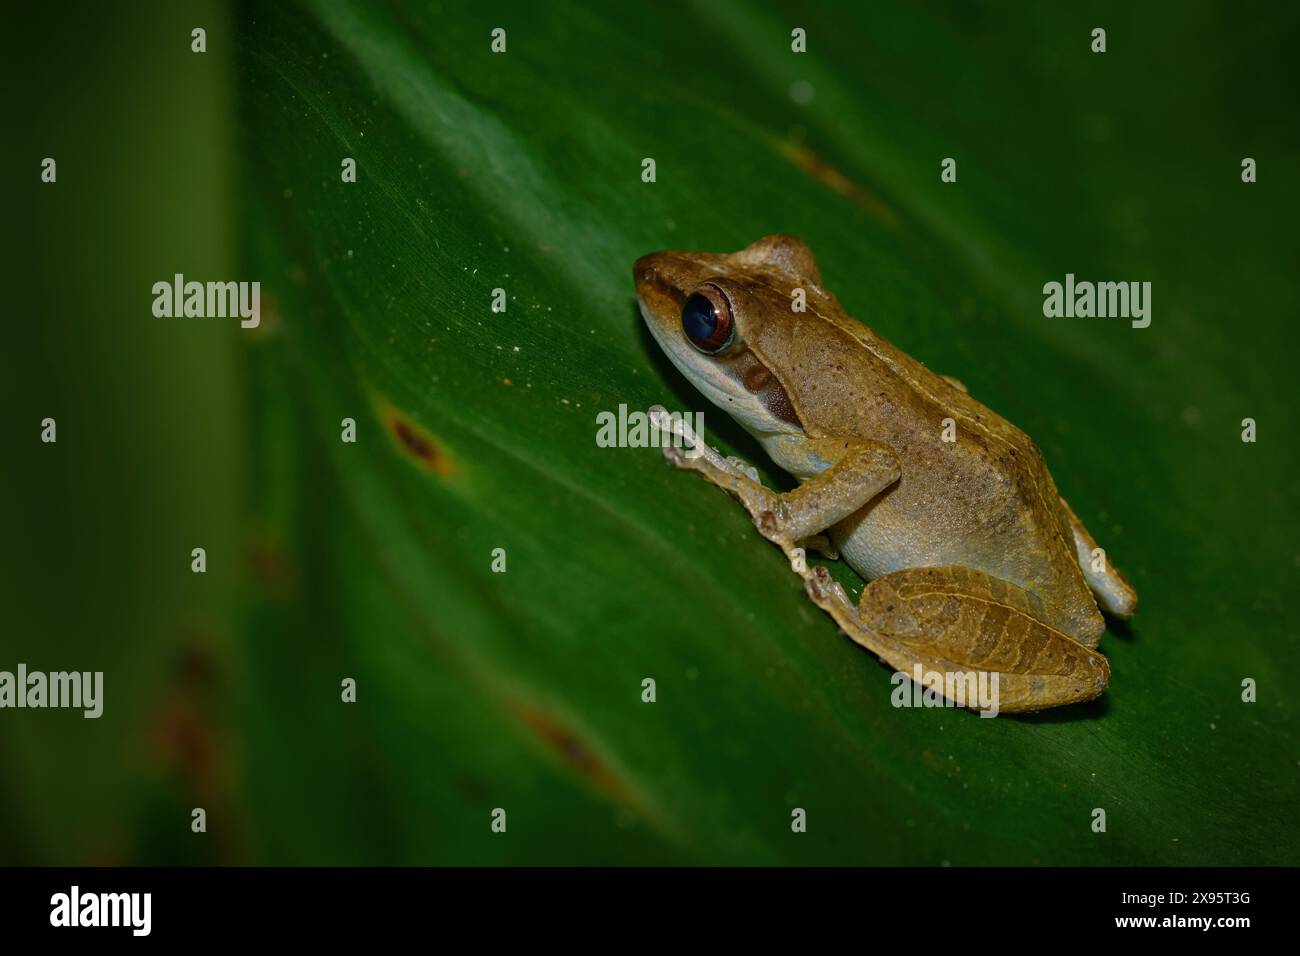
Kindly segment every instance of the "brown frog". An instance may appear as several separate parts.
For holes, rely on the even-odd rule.
[[[1136,609],[1136,594],[1060,496],[1041,454],[1027,435],[973,398],[956,379],[936,374],[851,317],[824,287],[812,252],[796,238],[773,234],[732,255],[670,250],[641,257],[633,269],[643,320],[666,355],[703,394],[752,434],[775,463],[801,482],[794,490],[780,494],[762,486],[752,465],[722,456],[699,440],[690,455],[673,446],[664,452],[677,466],[697,471],[741,500],[763,535],[786,550],[809,595],[853,639],[902,671],[997,673],[1002,711],[1037,710],[1096,697],[1108,686],[1109,664],[1095,649],[1106,624],[1098,608],[1125,619]],[[806,566],[804,545],[843,559],[869,582],[857,607],[823,568]],[[651,413],[665,429],[677,426],[658,406]]]

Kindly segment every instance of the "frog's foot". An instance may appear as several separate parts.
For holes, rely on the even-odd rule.
[[[759,480],[758,472],[753,466],[736,456],[724,457],[715,449],[707,445],[702,436],[694,431],[685,419],[671,415],[663,406],[655,405],[649,409],[648,415],[654,427],[675,437],[677,442],[665,445],[662,450],[665,457],[678,468],[706,472],[692,463],[702,459],[715,470],[730,475],[745,478],[757,484]]]
[[[857,610],[842,585],[835,581],[825,567],[817,566],[808,570],[804,577],[806,594],[813,602],[826,611],[840,624],[841,615],[856,620]]]
[[[946,566],[896,571],[876,579],[866,587],[856,609],[844,591],[821,566],[810,569],[805,576],[805,589],[815,604],[827,611],[846,634],[897,670],[914,677],[918,666],[927,683],[957,705],[1009,712],[1034,711],[1096,698],[1108,685],[1109,669],[1105,658],[1034,617],[1034,599],[1017,586],[972,569]],[[988,674],[983,686],[994,693],[992,704],[976,696],[980,673]]]
[[[698,472],[710,481],[739,499],[757,523],[761,515],[771,513],[780,508],[780,496],[762,485],[753,466],[736,457],[724,458],[717,450],[712,448],[681,419],[670,416],[662,406],[653,406],[650,410],[651,421],[656,427],[676,435],[682,441],[682,448],[671,444],[663,448],[664,457],[677,467]],[[788,553],[795,543],[791,542],[785,548]]]
[[[1099,549],[1095,540],[1072,510],[1063,496],[1060,500],[1070,520],[1076,549],[1077,559],[1085,579],[1103,610],[1122,619],[1127,619],[1135,613],[1137,605],[1137,595],[1135,590],[1120,571],[1111,563],[1104,551],[1094,557]]]

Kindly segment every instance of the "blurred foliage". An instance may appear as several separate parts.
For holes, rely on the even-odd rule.
[[[1287,424],[1297,287],[1286,234],[1296,214],[1295,13],[1269,4],[933,5],[376,3],[246,4],[229,30],[209,30],[209,49],[236,49],[242,226],[238,275],[263,281],[263,328],[216,333],[245,344],[242,407],[246,429],[242,518],[226,522],[236,594],[212,609],[213,643],[176,641],[172,684],[139,673],[139,705],[168,713],[174,773],[96,727],[40,715],[72,740],[0,739],[0,753],[26,770],[4,806],[10,857],[65,862],[108,851],[67,805],[42,800],[41,768],[87,784],[68,755],[90,747],[125,764],[104,798],[135,805],[112,852],[137,862],[193,857],[188,806],[216,806],[204,859],[273,863],[1246,864],[1297,862],[1297,719],[1286,676],[1297,668],[1297,461]],[[636,315],[629,268],[639,254],[668,247],[730,251],[777,230],[804,237],[847,310],[1026,430],[1042,447],[1062,491],[1142,595],[1138,618],[1104,638],[1113,685],[1098,703],[1033,717],[984,720],[953,710],[894,710],[888,671],[836,631],[733,501],[645,449],[598,449],[594,416],[621,404],[705,410],[711,440],[762,465],[761,453],[660,358]],[[1041,286],[1064,276],[1153,282],[1153,324],[1043,318]],[[29,616],[26,658],[36,667],[40,634],[114,655],[109,689],[137,662],[121,628],[98,640],[83,619],[53,627]],[[146,582],[169,606],[195,592],[185,546]],[[158,501],[166,530],[107,550],[160,548],[209,491],[195,482],[191,502]],[[108,455],[59,474],[104,510],[115,501],[91,490],[123,462]],[[189,335],[134,308],[138,341],[111,346],[120,353]],[[172,446],[153,434],[153,475],[204,441],[201,431]],[[136,229],[150,237],[172,194],[155,192]],[[175,255],[145,256],[147,274],[170,275]],[[1241,157],[1259,160],[1260,182],[1240,183]],[[1090,30],[1108,29],[1108,53],[1089,52]],[[792,27],[807,29],[809,53],[790,53]],[[958,183],[940,183],[939,161],[957,158]],[[141,583],[136,566],[90,579]],[[339,703],[342,678],[358,680],[358,703]],[[508,834],[489,831],[492,808],[508,810]],[[790,833],[792,808],[808,810],[808,833]],[[1259,682],[1259,703],[1240,702],[1242,678]],[[1240,442],[1242,418],[1259,421],[1259,442]],[[171,410],[155,395],[135,427]],[[1108,833],[1091,832],[1092,808],[1107,809]],[[357,159],[358,182],[341,182],[342,158]],[[507,53],[490,52],[493,28],[507,30]],[[357,443],[340,442],[341,420],[357,421]],[[642,158],[656,159],[657,183],[641,182]],[[643,678],[656,679],[658,702],[641,703]],[[508,573],[490,572],[496,547],[507,549]],[[510,296],[504,315],[488,308],[496,287]],[[113,615],[111,590],[94,610]]]
[[[11,107],[9,135],[1,152],[5,339],[0,387],[0,500],[4,563],[0,570],[0,669],[104,671],[104,716],[94,721],[70,711],[0,710],[0,863],[198,862],[232,858],[221,837],[201,841],[189,831],[190,808],[203,804],[221,817],[234,799],[236,776],[222,694],[237,608],[241,455],[238,329],[219,321],[155,319],[151,285],[180,272],[195,277],[231,278],[238,209],[234,184],[232,17],[219,2],[136,7],[81,3],[34,4],[6,12],[4,72]],[[190,30],[200,22],[217,38],[205,56],[190,53]],[[190,573],[191,548],[208,551],[208,574]],[[56,419],[58,443],[41,444],[41,421]],[[39,180],[44,157],[57,160],[57,182]]]

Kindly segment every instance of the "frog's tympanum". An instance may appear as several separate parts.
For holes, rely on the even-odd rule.
[[[762,486],[753,467],[736,458],[724,458],[699,440],[698,454],[664,449],[673,464],[699,472],[741,500],[763,535],[783,548],[809,594],[852,639],[910,676],[918,665],[927,673],[996,672],[1002,711],[1032,711],[1094,698],[1108,686],[1109,666],[1096,647],[1106,625],[1098,607],[1123,619],[1134,613],[1137,595],[1059,495],[1040,451],[1024,433],[970,396],[960,381],[932,372],[849,315],[823,285],[814,257],[800,240],[775,234],[733,254],[668,251],[644,256],[633,266],[637,294],[647,327],[674,365],[709,399],[753,435],[774,462],[800,481],[795,489],[781,494]],[[856,607],[823,567],[806,565],[804,547],[842,558],[869,582]]]

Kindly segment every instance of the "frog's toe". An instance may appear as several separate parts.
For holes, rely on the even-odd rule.
[[[842,586],[832,578],[828,571],[822,565],[809,568],[804,577],[806,594],[815,604],[829,611],[834,607],[842,613],[846,612],[851,615],[856,615],[856,610]]]
[[[679,468],[688,466],[685,457],[680,449],[671,445],[662,447],[662,452],[665,459],[670,463]]]

